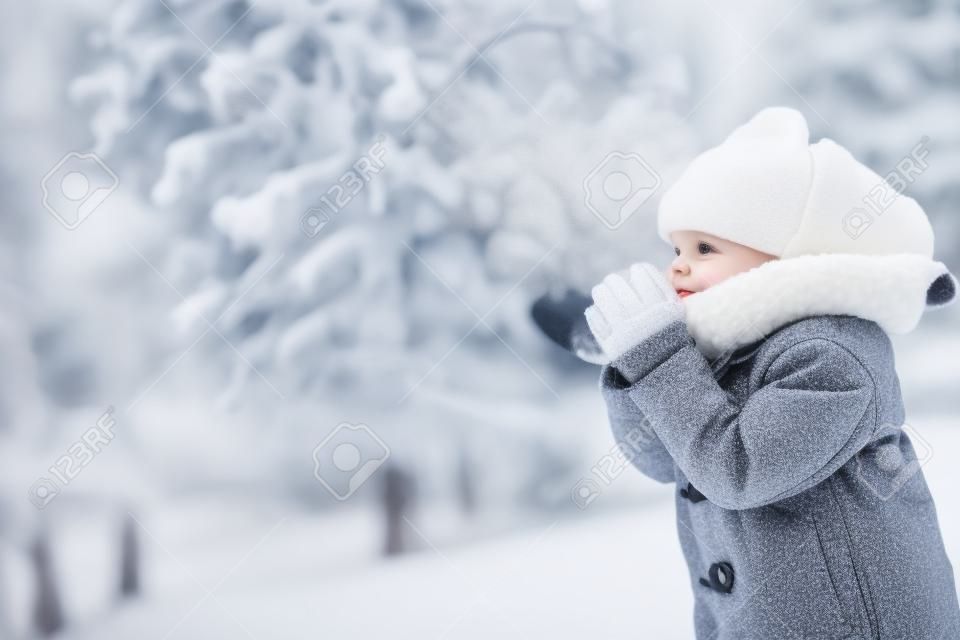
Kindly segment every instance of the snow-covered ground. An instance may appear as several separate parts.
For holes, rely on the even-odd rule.
[[[64,636],[77,639],[145,637],[192,639],[246,636],[256,638],[370,638],[390,636],[412,638],[559,638],[616,637],[639,632],[658,638],[689,638],[692,629],[688,614],[691,599],[674,530],[672,503],[668,496],[646,508],[595,519],[584,518],[555,523],[501,540],[451,552],[429,549],[334,578],[311,574],[310,567],[301,567],[293,579],[237,588],[228,584],[194,608],[206,593],[198,586],[170,599],[129,606],[88,630]]]
[[[260,520],[257,526],[224,526],[222,531],[175,531],[158,525],[155,539],[146,542],[149,570],[162,577],[144,600],[91,618],[62,637],[78,640],[142,638],[189,640],[238,637],[284,639],[316,637],[347,638],[401,637],[410,638],[524,638],[647,637],[664,639],[692,637],[692,597],[676,536],[671,487],[652,484],[648,502],[631,509],[604,509],[603,496],[585,511],[486,542],[450,548],[437,545],[424,533],[422,550],[388,561],[376,561],[358,551],[374,542],[368,533],[375,528],[361,516],[343,518],[337,531],[309,519]],[[960,430],[951,416],[915,416],[911,423],[933,451],[923,469],[937,504],[947,551],[955,563],[960,556],[960,502],[952,494],[956,451],[960,451]],[[321,561],[342,550],[340,567]],[[190,547],[191,537],[204,541]]]

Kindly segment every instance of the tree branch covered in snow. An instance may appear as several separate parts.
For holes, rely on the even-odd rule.
[[[126,167],[158,214],[175,218],[179,236],[171,239],[164,269],[190,295],[173,313],[186,341],[210,319],[264,377],[291,393],[311,393],[334,388],[379,389],[378,398],[388,403],[404,396],[452,347],[471,356],[468,375],[458,359],[427,377],[442,386],[479,385],[487,391],[547,398],[564,373],[551,368],[551,349],[534,331],[527,312],[530,300],[552,284],[572,281],[582,286],[652,243],[647,221],[611,233],[583,205],[583,177],[612,150],[637,151],[667,172],[690,147],[690,135],[669,108],[683,87],[663,84],[656,52],[639,48],[570,2],[548,21],[521,14],[513,2],[497,7],[452,3],[440,7],[413,1],[314,4],[306,1],[153,3],[124,1],[100,37],[107,62],[73,86],[77,98],[95,107],[93,123],[100,151]],[[329,208],[331,191],[380,139],[384,148],[383,171],[369,177],[343,207]],[[227,398],[234,403],[259,382],[248,364],[222,352]],[[303,229],[309,211],[326,213],[322,229]],[[514,373],[502,389],[496,384],[506,369]]]

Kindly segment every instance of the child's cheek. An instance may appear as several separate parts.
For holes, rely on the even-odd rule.
[[[717,261],[713,261],[704,264],[697,275],[702,285],[701,290],[706,289],[719,283],[736,274],[746,270],[744,266],[734,261],[725,262]]]
[[[726,278],[727,274],[717,269],[711,265],[704,265],[702,273],[698,274],[701,285],[700,289],[704,290],[720,282]]]

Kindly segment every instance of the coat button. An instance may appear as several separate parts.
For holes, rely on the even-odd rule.
[[[725,562],[714,563],[711,565],[708,572],[709,580],[701,577],[699,580],[700,584],[712,588],[717,591],[723,593],[731,593],[734,580],[734,572],[731,563]]]
[[[688,481],[685,488],[680,489],[680,495],[694,503],[697,503],[707,498]]]

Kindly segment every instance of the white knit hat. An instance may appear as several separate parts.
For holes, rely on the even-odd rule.
[[[698,230],[783,258],[810,254],[831,253],[882,255],[907,253],[933,257],[933,232],[925,213],[913,198],[895,192],[882,177],[856,160],[846,149],[828,138],[810,145],[807,123],[800,112],[783,106],[764,109],[730,134],[723,143],[697,156],[661,200],[658,215],[658,235],[669,243],[669,233],[676,230]]]

